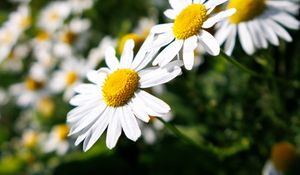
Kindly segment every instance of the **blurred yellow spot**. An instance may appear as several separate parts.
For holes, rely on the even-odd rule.
[[[59,18],[59,16],[56,11],[54,11],[50,13],[49,17],[52,22],[54,22],[58,20]]]
[[[67,85],[67,86],[71,86],[78,78],[78,76],[76,72],[72,71],[71,71],[67,73],[66,76],[65,80]]]
[[[174,22],[173,31],[175,38],[180,40],[189,38],[190,37],[199,33],[201,28],[203,24],[207,18],[207,10],[205,6],[201,4],[192,4],[190,5],[184,9],[182,11],[176,18]]]
[[[38,39],[36,40],[42,41],[46,41],[50,38],[48,33],[43,31],[42,31],[38,33],[36,38]]]
[[[118,46],[118,50],[119,54],[122,54],[124,47],[125,44],[127,40],[132,39],[134,42],[135,43],[134,52],[137,53],[137,52],[143,43],[146,37],[144,35],[142,36],[139,35],[134,33],[129,33],[131,34],[128,34],[122,37],[120,41]]]
[[[124,105],[133,97],[134,93],[137,89],[139,84],[139,78],[138,74],[134,70],[128,69],[119,69],[113,73],[108,76],[104,83],[104,85],[102,91],[104,99],[104,100],[108,106],[115,107],[123,106]]]
[[[281,143],[274,144],[272,148],[271,159],[274,165],[278,170],[283,171],[287,170],[293,161],[296,157],[296,151],[295,146],[287,142],[281,142]]]
[[[52,102],[51,98],[47,97],[45,97],[41,99],[38,103],[37,107],[39,112],[41,112],[43,116],[48,117],[52,116],[54,111],[55,106],[53,100]]]
[[[231,23],[237,24],[242,22],[251,20],[257,16],[263,13],[266,8],[266,4],[265,1],[267,0],[231,0],[229,3],[227,8],[230,9],[230,8],[234,8],[237,10],[235,14],[232,15],[229,19]]]
[[[20,21],[20,25],[22,28],[26,28],[30,26],[32,21],[32,20],[31,16],[28,16],[24,18]]]
[[[40,82],[29,77],[29,79],[28,77],[25,81],[25,85],[26,89],[30,90],[31,91],[35,91],[43,87],[43,82]]]
[[[59,125],[55,126],[54,131],[54,132],[58,139],[62,141],[65,140],[66,140],[67,136],[69,132],[69,128],[68,125],[64,124]]]
[[[66,32],[65,32],[62,37],[62,40],[64,43],[71,44],[75,41],[76,37],[76,34],[70,31]]]
[[[23,135],[22,140],[23,145],[27,148],[32,148],[37,144],[38,138],[38,134],[32,131],[28,131]]]

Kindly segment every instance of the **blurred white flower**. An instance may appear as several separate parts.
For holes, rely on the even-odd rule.
[[[63,155],[67,152],[70,147],[70,145],[67,139],[68,131],[69,133],[69,128],[68,126],[64,124],[59,124],[61,125],[55,125],[52,129],[48,136],[47,136],[46,140],[43,145],[43,150],[48,153],[50,152],[54,152],[54,151],[59,155]]]
[[[148,123],[144,123],[140,122],[140,126],[142,131],[143,141],[144,139],[145,143],[150,144],[150,145],[155,143],[159,137],[161,133],[160,132],[164,127],[164,126],[161,121],[159,121],[154,117],[151,116],[150,118],[150,122]],[[165,121],[168,122],[172,120],[173,118],[173,116],[171,112],[170,112],[165,115],[160,117]]]
[[[70,15],[71,9],[71,8],[70,4],[64,1],[53,1],[55,2],[51,2],[46,8],[42,10],[40,16],[39,15],[38,26],[43,30],[52,33],[61,27],[62,27],[63,24],[66,18]]]
[[[89,29],[90,25],[90,21],[86,19],[75,18],[70,21],[70,23],[64,25],[61,30],[57,31],[55,40],[53,44],[53,51],[54,55],[60,58],[65,58],[70,56],[73,54],[73,50],[76,50],[75,46],[76,41]]]
[[[252,55],[257,49],[266,48],[268,47],[268,43],[269,41],[272,45],[279,46],[279,37],[288,42],[292,42],[292,38],[289,34],[284,27],[291,29],[298,30],[300,26],[300,22],[292,16],[298,14],[299,8],[299,3],[295,3],[287,1],[267,0],[231,0],[226,7],[231,8],[236,8],[237,12],[225,21],[220,24],[218,30],[215,35],[216,39],[218,40],[219,44],[225,43],[225,52],[231,55],[235,47],[236,40],[237,34],[243,50],[249,55]]]
[[[64,100],[68,101],[74,94],[75,93],[73,90],[74,86],[78,85],[78,84],[82,83],[83,80],[89,68],[87,65],[85,60],[71,57],[63,61],[59,69],[53,72],[53,77],[50,81],[49,86],[52,91],[56,92],[60,92],[64,91]]]
[[[36,64],[30,68],[30,73],[23,82],[12,85],[9,90],[10,93],[17,98],[17,103],[19,106],[26,107],[36,105],[36,104],[39,100],[41,98],[47,94],[47,92],[45,89],[47,82],[47,77],[46,73],[41,65]]]
[[[94,4],[93,0],[69,0],[70,6],[71,4],[72,12],[76,14],[80,14],[84,11],[89,9],[92,8],[93,4]]]
[[[17,72],[22,70],[23,66],[23,59],[27,57],[29,53],[30,49],[28,44],[18,44],[12,49],[10,53],[1,65],[0,68],[6,71],[10,71]]]

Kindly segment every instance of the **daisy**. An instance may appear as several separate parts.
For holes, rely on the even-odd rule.
[[[271,160],[267,161],[263,169],[262,175],[283,175],[285,171],[287,171],[291,164],[292,164],[296,157],[296,150],[295,146],[287,142],[281,142],[274,145],[273,144],[271,155]]]
[[[17,98],[17,104],[22,107],[25,107],[32,106],[36,105],[39,100],[46,94],[46,90],[45,89],[47,81],[47,75],[42,66],[38,64],[35,64],[31,67],[29,75],[27,76],[23,82],[16,84],[12,85],[9,90],[11,94]]]
[[[48,153],[51,152],[55,151],[58,155],[63,155],[67,152],[70,147],[70,145],[67,139],[68,131],[69,133],[69,128],[68,126],[64,124],[62,124],[54,126],[46,139],[45,143],[43,146],[43,150]]]
[[[71,11],[71,7],[69,3],[65,2],[53,1],[55,2],[50,3],[41,13],[39,17],[38,24],[39,27],[45,31],[46,31],[51,33],[60,28],[63,24],[65,19],[69,16]]]
[[[50,81],[49,85],[50,89],[54,92],[59,92],[64,91],[64,100],[68,101],[74,94],[73,88],[79,84],[82,83],[84,77],[89,69],[86,64],[86,61],[83,59],[77,59],[72,57],[68,59],[67,59],[61,64],[60,69],[57,70],[53,73],[53,77]]]
[[[215,56],[219,54],[220,50],[219,44],[216,40],[210,33],[205,30],[211,27],[220,21],[235,13],[235,9],[230,9],[216,14],[210,17],[211,12],[215,9],[215,7],[227,1],[228,0],[209,0],[204,3],[204,0],[169,0],[170,4],[172,8],[165,11],[166,16],[175,21],[172,23],[162,24],[154,26],[151,31],[151,34],[154,35],[154,40],[150,48],[160,48],[166,46],[157,57],[153,62],[153,65],[158,65],[163,66],[168,63],[176,56],[183,60],[184,65],[187,70],[191,70],[193,66],[194,62],[194,51],[198,44],[202,45],[209,54]]]
[[[243,50],[249,55],[251,55],[258,49],[263,48],[267,48],[269,41],[272,45],[279,46],[279,37],[288,42],[292,42],[292,38],[289,34],[284,28],[284,27],[295,30],[299,29],[300,23],[292,16],[297,14],[299,9],[299,4],[287,1],[267,0],[232,0],[228,3],[227,8],[236,8],[237,12],[219,25],[219,28],[215,36],[219,43],[220,44],[225,43],[225,49],[226,53],[231,55],[233,51],[236,41],[237,34]]]
[[[75,18],[70,21],[70,23],[63,25],[61,30],[58,30],[55,36],[56,36],[55,41],[53,45],[53,51],[54,55],[60,58],[64,58],[69,56],[74,52],[72,51],[77,49],[76,44],[76,43],[81,42],[80,39],[85,32],[89,29],[90,25],[90,21],[86,19]]]
[[[149,122],[150,116],[163,116],[169,112],[170,108],[166,103],[143,90],[144,89],[168,82],[173,79],[181,73],[181,61],[175,61],[163,67],[157,67],[145,68],[156,53],[147,52],[144,45],[133,59],[133,52],[134,44],[133,40],[128,40],[125,45],[119,62],[115,55],[115,50],[111,47],[106,50],[105,59],[108,68],[102,68],[97,71],[92,71],[87,74],[88,79],[93,84],[82,84],[73,89],[79,94],[75,96],[70,100],[70,104],[77,107],[69,112],[67,116],[67,121],[71,127],[69,135],[78,134],[78,137],[75,143],[76,146],[83,141],[83,148],[85,152],[95,143],[107,127],[106,142],[107,148],[112,149],[115,145],[123,130],[128,139],[135,141],[141,136],[141,131],[138,125],[137,118],[145,122]],[[145,41],[145,45],[151,41],[149,39]]]

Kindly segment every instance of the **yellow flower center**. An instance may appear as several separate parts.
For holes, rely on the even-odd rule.
[[[57,139],[58,137],[60,141],[61,139],[61,141],[66,139],[68,135],[69,129],[68,125],[62,124],[60,125],[55,126],[54,131],[57,137]]]
[[[251,20],[257,16],[263,13],[266,8],[266,4],[265,1],[267,0],[231,0],[228,5],[228,9],[230,8],[234,8],[237,10],[235,14],[234,14],[229,18],[230,22],[236,24],[242,22]]]
[[[120,41],[118,47],[118,51],[120,55],[123,52],[124,46],[127,40],[131,39],[134,40],[135,44],[134,51],[136,54],[137,52],[143,43],[145,39],[145,36],[141,36],[137,34],[133,33],[130,33],[122,37]]]
[[[38,111],[42,113],[40,114],[43,114],[43,116],[48,117],[49,117],[53,114],[54,110],[54,102],[48,97],[44,97],[46,98],[42,98],[38,103]]]
[[[295,146],[287,142],[280,142],[282,143],[275,144],[272,148],[272,150],[271,159],[274,165],[278,170],[283,171],[287,170],[293,161],[296,157],[296,150]]]
[[[37,37],[37,40],[41,41],[45,41],[49,39],[49,34],[46,32],[42,31],[38,33],[36,39]]]
[[[175,38],[180,40],[182,39],[186,39],[190,37],[199,33],[201,28],[203,24],[207,18],[207,10],[205,6],[200,4],[193,4],[191,5],[190,5],[184,9],[182,11],[176,18],[174,22],[173,31]]]
[[[65,33],[64,34],[62,37],[62,41],[68,44],[72,44],[76,38],[76,37],[75,33],[74,33],[70,31],[69,31]]]
[[[104,83],[103,90],[102,88],[102,92],[104,99],[104,100],[108,106],[115,107],[123,106],[124,105],[133,97],[134,93],[138,88],[139,82],[139,78],[138,73],[131,69],[119,69],[113,73],[108,76]]]
[[[38,134],[34,132],[30,131],[28,132],[27,132],[23,135],[22,140],[23,145],[27,148],[32,148],[36,145],[38,138]]]
[[[25,86],[28,90],[33,91],[35,91],[43,87],[44,83],[43,85],[43,82],[38,81],[31,78],[27,78],[25,81]]]
[[[69,72],[68,72],[65,79],[67,86],[71,86],[78,78],[78,76],[76,72],[72,71],[71,71]]]

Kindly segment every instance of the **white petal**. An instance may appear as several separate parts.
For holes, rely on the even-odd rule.
[[[245,23],[241,23],[238,25],[238,29],[239,39],[241,44],[243,48],[247,54],[252,55],[255,51],[255,50],[252,40],[251,36],[247,27]]]
[[[83,150],[85,151],[89,150],[94,143],[98,140],[103,133],[104,131],[107,127],[110,117],[112,117],[111,114],[111,110],[109,108],[105,110],[105,112],[101,116],[95,123],[89,132],[89,133],[85,139],[83,145]]]
[[[89,81],[94,83],[98,85],[102,85],[104,81],[107,76],[107,73],[103,71],[96,71],[92,70],[94,71],[89,71],[87,74],[87,78]]]
[[[146,91],[141,90],[138,92],[138,96],[142,99],[144,103],[155,111],[159,113],[167,113],[171,110],[170,109],[169,105],[165,103],[165,102],[154,96],[146,92]]]
[[[119,68],[119,62],[116,56],[115,57],[116,53],[114,49],[115,48],[109,47],[108,47],[105,53],[105,61],[108,67],[113,71]]]
[[[123,68],[129,68],[131,65],[133,60],[134,52],[133,53],[134,44],[135,44],[133,40],[131,39],[129,40],[127,40],[124,46],[124,47],[120,60],[120,67]]]
[[[161,52],[155,59],[153,62],[153,65],[156,65],[157,63],[161,66],[163,66],[170,62],[178,53],[181,48],[182,48],[183,44],[183,40],[175,40],[162,51]]]
[[[152,46],[151,44],[151,49],[156,48],[160,48],[168,44],[175,39],[175,38],[172,32],[168,32],[158,35],[156,39],[154,40]]]
[[[135,141],[140,137],[141,133],[141,131],[139,127],[136,119],[131,110],[126,106],[125,106],[120,109],[121,113],[119,114],[121,125],[126,136],[128,138],[131,140]]]
[[[271,19],[267,19],[266,22],[274,31],[278,36],[287,41],[290,42],[292,41],[292,38],[286,30],[281,26],[272,20]]]
[[[220,47],[216,39],[208,32],[204,30],[203,29],[199,35],[199,41],[201,44],[209,54],[214,56],[219,55],[220,51]]]
[[[264,32],[264,34],[268,41],[274,45],[278,46],[279,44],[279,40],[272,28],[267,24],[266,25],[265,20],[259,20],[259,23],[261,27],[263,32]]]
[[[83,83],[85,84],[82,84],[75,86],[74,91],[78,93],[85,94],[90,94],[97,93],[101,90],[100,86],[96,86],[98,85]]]
[[[222,24],[220,28],[219,28],[215,34],[215,37],[219,44],[220,45],[222,45],[228,37],[231,31],[233,30],[234,26],[235,25],[230,25],[228,21],[227,21],[223,23]]]
[[[139,92],[136,92],[133,98],[132,99],[133,103],[135,104],[139,104],[142,108],[142,109],[146,111],[148,115],[153,116],[162,116],[166,114],[159,113],[155,111],[143,101],[141,97],[138,96]]]
[[[217,6],[224,3],[225,2],[229,0],[209,0],[204,4],[207,10],[208,8],[210,12]]]
[[[164,33],[172,30],[173,23],[168,23],[164,24],[161,24],[153,26],[151,30],[151,33],[159,34],[160,33]]]
[[[171,19],[175,19],[177,15],[175,11],[171,9],[169,9],[165,11],[164,14],[165,16]]]
[[[89,126],[91,124],[95,124],[96,120],[99,120],[99,118],[104,117],[100,115],[105,111],[105,110],[107,106],[104,102],[100,103],[99,104],[99,105],[92,110],[87,114],[81,117],[81,119],[72,124],[71,123],[72,127],[71,130],[69,134],[72,135],[81,131],[85,128]]]
[[[94,100],[95,99],[95,95],[93,94],[79,94],[71,98],[70,102],[69,103],[74,106],[80,106]],[[97,99],[99,99],[98,97]]]
[[[153,71],[150,73],[142,77],[141,76],[140,82],[141,86],[139,87],[143,88],[147,88],[155,86],[162,84],[163,84],[170,81],[176,77],[181,74],[181,68],[178,66],[174,66],[172,71],[169,70],[165,68],[158,68],[157,70]],[[173,62],[169,63],[172,64],[172,63]]]
[[[267,48],[268,47],[268,43],[263,31],[262,30],[258,21],[257,20],[253,20],[251,23],[251,25],[257,36],[260,42],[260,44],[263,48]]]
[[[233,25],[232,25],[233,27],[229,35],[227,40],[226,41],[224,49],[225,49],[226,54],[231,55],[233,51],[235,45],[236,39],[237,30],[237,26]]]
[[[275,8],[279,10],[282,10],[295,15],[298,15],[299,11],[299,5],[293,2],[287,1],[275,1],[270,0],[266,1],[266,2],[269,8]]]
[[[297,19],[285,12],[279,12],[273,15],[271,15],[272,20],[273,19],[284,26],[291,29],[298,30],[300,26],[300,22]]]
[[[250,21],[246,23],[247,27],[252,38],[253,43],[255,48],[261,48],[263,47],[260,41],[259,36],[256,32],[254,28],[253,27],[253,21]]]
[[[110,149],[114,148],[117,142],[119,137],[120,137],[122,129],[121,130],[121,126],[119,116],[115,115],[115,111],[112,112],[110,116],[111,118],[111,122],[110,120],[109,124],[106,137],[106,144],[109,149]],[[113,110],[115,110],[114,108]]]
[[[131,109],[134,113],[136,117],[145,122],[149,122],[150,118],[149,116],[143,108],[143,106],[138,103],[136,103],[132,101],[131,100],[128,104]]]
[[[223,11],[217,14],[212,17],[208,18],[203,24],[202,28],[209,28],[216,24],[218,22],[225,19],[226,18],[232,15],[236,12],[236,9],[229,9],[224,11]]]
[[[193,37],[191,37],[184,41],[183,50],[183,61],[184,65],[187,70],[191,70],[193,68],[194,62],[194,51],[197,46],[197,37],[195,36]]]

